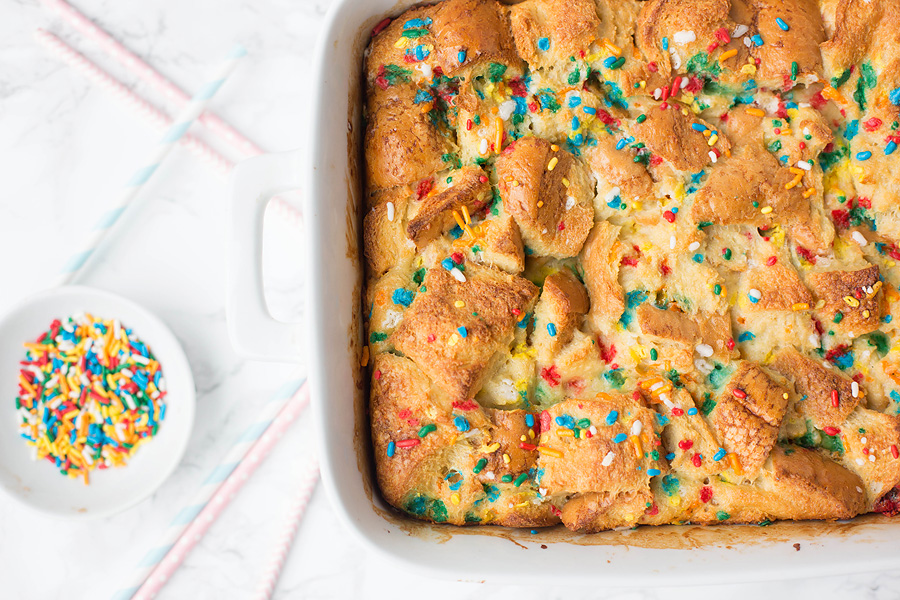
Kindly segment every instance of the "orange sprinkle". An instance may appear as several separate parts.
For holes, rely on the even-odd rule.
[[[635,458],[639,459],[643,456],[643,451],[641,441],[639,436],[635,435],[629,436],[629,440],[634,450]]]
[[[729,463],[733,471],[738,475],[742,475],[743,471],[741,463],[737,455],[733,453],[728,453],[728,459]]]
[[[562,458],[563,454],[560,450],[544,446],[538,446],[537,449],[539,453],[544,454],[557,458]]]

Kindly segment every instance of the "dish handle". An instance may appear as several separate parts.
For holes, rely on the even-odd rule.
[[[297,323],[282,322],[272,317],[266,305],[263,283],[262,260],[263,223],[266,206],[275,195],[300,188],[301,164],[300,150],[257,156],[241,162],[235,167],[232,178],[230,205],[230,245],[228,251],[226,314],[230,339],[237,352],[250,358],[274,361],[297,362],[303,355]]]

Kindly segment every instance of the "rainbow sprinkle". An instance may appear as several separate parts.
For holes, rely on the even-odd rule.
[[[25,343],[26,358],[20,362],[19,391],[15,403],[20,420],[20,434],[33,449],[35,460],[49,460],[62,473],[72,478],[81,477],[88,485],[90,471],[125,465],[143,443],[155,435],[165,415],[165,381],[159,364],[147,346],[116,320],[105,320],[84,313],[68,318],[64,323],[57,319],[33,342]]]

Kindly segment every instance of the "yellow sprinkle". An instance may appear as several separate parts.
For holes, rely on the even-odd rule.
[[[401,37],[394,43],[394,47],[397,48],[405,48],[407,43],[408,38],[402,37]]]
[[[495,124],[497,129],[495,141],[495,152],[500,153],[502,149],[503,133],[504,132],[503,121],[500,117],[496,117]]]
[[[451,502],[455,505],[459,505],[460,503],[460,495],[455,493],[451,495]]]
[[[790,396],[786,393],[783,393],[783,399],[787,400],[789,397]]]
[[[524,441],[523,442],[527,441],[527,438],[524,434],[520,436],[520,441]]]
[[[755,65],[751,64],[748,64],[741,67],[741,73],[743,74],[754,75],[757,71],[757,69]]]
[[[537,449],[539,453],[543,454],[557,458],[562,458],[563,454],[561,451],[549,447],[543,446],[538,446]]]
[[[803,196],[804,198],[808,198],[814,194],[816,189],[811,187],[804,191]]]
[[[843,299],[845,303],[849,306],[854,308],[859,306],[859,300],[856,299],[851,296],[845,296]]]
[[[550,171],[554,170],[554,169],[558,163],[558,158],[554,156],[554,157],[551,158],[547,167],[548,171]]]
[[[647,83],[646,82],[645,80],[641,80],[639,83],[639,84],[642,89],[646,88]]]
[[[458,300],[454,302],[454,306],[458,308],[461,308],[465,306],[465,302],[461,301],[462,300]]]
[[[448,345],[451,346],[455,346],[458,342],[458,336],[455,332],[449,337],[448,341]]]
[[[761,209],[761,213],[764,214],[768,214],[772,212],[773,210],[774,209],[770,206],[766,206]]]
[[[809,308],[809,304],[804,302],[800,302],[802,303],[796,303],[792,305],[792,309],[793,311],[797,311],[808,310]]]
[[[718,135],[716,134],[712,135],[708,141],[708,145],[710,146],[714,146],[718,139]]]
[[[719,62],[722,62],[736,55],[737,54],[737,50],[736,49],[732,49],[722,53],[719,57]]]
[[[529,429],[528,435],[529,437],[529,439],[534,439],[535,435],[534,429]]]
[[[504,453],[503,456],[503,460],[505,464],[509,464],[511,461],[511,460],[508,454]]]
[[[564,428],[557,428],[556,433],[557,437],[574,437],[574,433],[572,430]]]
[[[537,204],[537,205],[539,208],[543,206],[543,201],[539,201]]]
[[[870,311],[868,310],[864,310],[863,313],[863,317],[865,318],[869,318],[870,314]]]
[[[559,146],[555,144],[553,144],[550,146],[551,150],[555,152],[559,150]]]
[[[487,453],[491,453],[495,452],[500,448],[500,444],[499,442],[495,442],[495,443],[487,447],[486,450]]]

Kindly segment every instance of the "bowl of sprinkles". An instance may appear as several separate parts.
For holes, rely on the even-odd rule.
[[[82,287],[68,287],[43,293],[18,306],[0,320],[0,407],[0,448],[0,488],[33,508],[60,516],[85,517],[108,515],[133,505],[154,492],[178,465],[186,448],[194,418],[194,386],[187,360],[175,337],[162,322],[137,304],[109,293]]]
[[[87,485],[91,471],[126,465],[141,445],[154,437],[165,418],[165,380],[158,361],[147,346],[129,329],[116,320],[107,320],[84,312],[64,320],[54,319],[49,328],[34,341],[25,343],[26,355],[19,368],[19,390],[14,402],[20,417],[20,435],[33,450],[33,459],[49,461],[61,474],[80,479]]]

